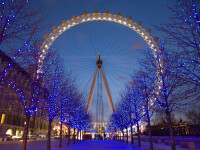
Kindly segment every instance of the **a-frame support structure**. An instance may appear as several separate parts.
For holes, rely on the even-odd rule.
[[[93,96],[96,83],[97,79],[98,72],[100,69],[101,73],[103,80],[104,85],[107,96],[112,112],[116,111],[114,109],[114,107],[112,99],[108,85],[105,74],[104,73],[102,65],[102,61],[100,56],[100,52],[98,55],[98,59],[96,64],[97,64],[96,70],[92,83],[90,91],[87,102],[86,109],[87,113],[89,110],[90,106]]]

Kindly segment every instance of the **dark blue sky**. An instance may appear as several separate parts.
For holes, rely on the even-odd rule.
[[[135,69],[138,69],[137,59],[141,57],[138,51],[139,50],[148,48],[148,46],[142,38],[130,29],[120,24],[103,21],[94,21],[80,24],[68,30],[56,39],[52,46],[54,48],[59,52],[63,60],[66,72],[72,72],[73,76],[77,79],[79,88],[87,97],[95,71],[97,55],[99,51],[102,56],[104,70],[107,78],[114,104],[116,103],[120,93],[123,89],[125,84]],[[171,13],[166,6],[172,6],[176,0],[104,0],[32,0],[32,6],[36,8],[43,8],[44,12],[49,12],[47,18],[43,24],[49,26],[53,25],[57,26],[61,24],[62,19],[66,20],[70,19],[72,15],[81,15],[85,11],[89,13],[93,12],[97,10],[100,12],[104,12],[108,10],[112,13],[116,14],[119,12],[126,17],[132,16],[132,19],[137,22],[141,21],[143,26],[147,29],[151,27],[153,36],[158,36],[161,34],[153,28],[153,25],[158,25],[162,22],[167,20]],[[111,112],[107,98],[103,89],[103,97],[105,106],[104,108],[109,115]],[[94,98],[91,107],[91,111],[95,110],[96,91],[95,89]],[[48,27],[43,32],[49,34],[53,28]]]

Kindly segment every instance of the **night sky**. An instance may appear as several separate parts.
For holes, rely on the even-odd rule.
[[[148,46],[142,38],[135,32],[123,25],[111,22],[101,21],[94,21],[77,25],[71,28],[58,37],[52,46],[61,56],[63,60],[66,73],[72,72],[73,77],[77,79],[77,85],[80,91],[84,93],[87,102],[87,98],[95,71],[98,53],[100,52],[102,57],[104,71],[107,78],[114,104],[116,104],[119,97],[120,92],[122,92],[125,84],[129,79],[131,74],[138,68],[137,59],[142,57],[139,52],[140,50],[149,48]],[[53,25],[57,26],[61,24],[62,19],[66,20],[71,19],[72,15],[82,15],[84,11],[91,13],[97,10],[100,12],[104,12],[108,10],[112,13],[116,14],[120,12],[122,16],[128,17],[131,16],[133,20],[137,22],[141,21],[143,27],[152,29],[151,35],[156,36],[160,36],[160,33],[154,29],[153,25],[158,25],[162,22],[167,20],[171,13],[168,9],[168,6],[172,6],[176,0],[111,0],[33,0],[32,3],[33,8],[42,8],[44,13],[48,14],[47,19],[42,23],[47,27],[41,34],[42,40],[44,33],[50,34]],[[105,91],[103,89],[103,95],[104,107],[106,118],[111,112]],[[95,90],[93,99],[90,111],[93,113],[95,109],[97,91]]]

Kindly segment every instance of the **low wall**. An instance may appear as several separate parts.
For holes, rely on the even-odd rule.
[[[176,145],[180,145],[182,147],[192,149],[200,149],[200,137],[190,136],[174,136],[174,140]],[[171,144],[171,141],[170,136],[152,136],[153,142],[158,143],[163,143],[169,145]],[[141,140],[143,141],[147,141],[147,142],[149,141],[149,137],[147,136],[141,136]]]

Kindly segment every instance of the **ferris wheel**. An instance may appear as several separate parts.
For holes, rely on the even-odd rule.
[[[119,13],[117,14],[112,14],[108,11],[105,13],[99,13],[97,10],[93,13],[88,13],[84,12],[84,14],[79,16],[72,16],[72,18],[66,21],[63,20],[61,24],[57,27],[53,26],[52,32],[48,34],[44,34],[45,39],[40,47],[41,51],[39,61],[38,59],[39,68],[36,73],[42,73],[43,61],[48,50],[54,42],[56,44],[58,49],[66,49],[68,52],[67,56],[63,56],[66,62],[67,66],[67,70],[71,71],[78,80],[78,84],[81,89],[85,92],[88,97],[88,102],[86,106],[86,110],[89,111],[90,105],[92,99],[90,87],[93,83],[92,82],[98,75],[98,84],[97,89],[103,87],[101,82],[102,80],[106,81],[104,75],[107,79],[108,80],[106,85],[104,81],[105,89],[102,96],[103,100],[108,98],[109,104],[107,103],[101,104],[101,107],[105,107],[104,111],[114,112],[114,105],[118,96],[116,93],[120,91],[123,87],[124,82],[128,80],[128,77],[133,70],[132,68],[135,64],[136,60],[133,63],[133,51],[130,50],[130,44],[132,39],[127,39],[128,36],[123,33],[131,33],[129,34],[137,33],[139,39],[144,41],[149,48],[152,49],[152,52],[156,58],[158,53],[160,49],[154,37],[150,34],[150,30],[143,29],[141,22],[137,23],[130,18],[124,17]],[[102,57],[104,70],[101,77],[96,70],[95,72],[97,55],[100,51]],[[109,24],[112,29],[106,32],[107,35],[102,35],[101,31],[106,30],[104,27],[105,23]],[[96,25],[98,27],[85,30],[84,29],[85,26],[92,26]],[[63,42],[66,43],[69,41],[68,46],[63,47]],[[78,36],[71,36],[74,34],[69,32],[75,32]],[[93,102],[92,106],[97,105],[97,102]],[[123,31],[117,30],[123,26]],[[110,104],[111,108],[109,111],[107,106]],[[93,111],[98,109],[99,108],[92,107]],[[71,35],[67,37],[63,36],[65,34]],[[80,28],[76,25],[82,24],[83,23]],[[157,81],[158,88],[159,90],[159,81]],[[103,29],[97,28],[101,25]],[[84,35],[89,34],[89,38]],[[98,90],[95,92],[100,95]],[[121,84],[116,83],[121,81]],[[99,23],[100,20],[103,23]],[[118,78],[118,81],[114,80]],[[100,113],[96,111],[96,114]],[[81,27],[83,27],[82,32]],[[124,27],[129,27],[125,29]],[[124,30],[128,30],[127,32]],[[83,72],[87,72],[84,74]]]

